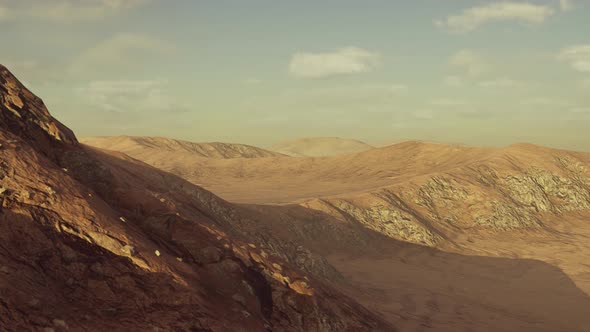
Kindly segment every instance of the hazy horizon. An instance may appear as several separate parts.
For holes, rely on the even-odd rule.
[[[37,1],[0,1],[0,40],[5,46],[17,43],[19,47],[4,47],[0,61],[45,102],[53,115],[81,136],[127,135],[134,136],[161,136],[193,141],[220,141],[264,146],[301,137],[344,137],[375,144],[408,140],[420,140],[486,146],[500,146],[523,142],[576,150],[590,151],[590,75],[589,4],[582,1],[441,1],[427,0],[403,3],[387,1],[291,2],[261,1],[180,1],[136,0]]]
[[[517,141],[504,144],[487,144],[474,144],[450,141],[438,141],[421,139],[407,138],[402,138],[394,140],[374,141],[364,141],[353,137],[319,136],[295,137],[278,141],[269,141],[262,144],[254,144],[235,141],[204,140],[198,141],[192,141],[171,136],[135,135],[102,135],[86,136],[78,135],[77,137],[82,143],[91,142],[95,139],[115,139],[120,137],[139,138],[155,138],[170,139],[195,143],[210,144],[215,143],[244,145],[248,145],[265,149],[277,152],[275,148],[281,144],[300,143],[307,140],[313,141],[327,139],[332,139],[343,142],[350,141],[357,141],[366,144],[372,148],[381,148],[411,142],[420,142],[430,144],[437,144],[454,146],[454,145],[470,147],[495,147],[499,148],[512,146],[522,144],[527,144],[540,145],[538,144],[522,141]],[[570,150],[576,151],[574,148]],[[546,147],[552,147],[548,145]]]

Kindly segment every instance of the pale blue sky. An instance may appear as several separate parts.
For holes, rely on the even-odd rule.
[[[355,138],[375,143],[417,139],[484,145],[503,145],[522,141],[581,150],[590,150],[590,2],[584,0],[498,1],[428,0],[409,1],[371,0],[280,1],[276,0],[174,0],[0,0],[0,60],[45,100],[52,113],[80,135],[140,135],[165,136],[198,141],[230,141],[266,146],[286,139],[308,136],[337,136]]]

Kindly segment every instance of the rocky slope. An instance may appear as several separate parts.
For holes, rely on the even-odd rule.
[[[282,142],[271,147],[270,149],[286,155],[301,157],[301,156],[314,157],[333,156],[360,152],[372,149],[373,147],[363,142],[357,140],[332,137],[311,137],[309,138],[303,138],[292,141]]]
[[[587,313],[590,308],[590,267],[584,262],[590,253],[588,242],[590,231],[590,154],[550,149],[523,144],[500,149],[481,149],[410,142],[388,148],[378,157],[372,151],[349,157],[348,162],[329,163],[332,173],[323,168],[329,161],[316,159],[313,168],[323,170],[325,178],[341,176],[343,182],[348,181],[347,172],[369,179],[387,177],[382,187],[368,186],[357,191],[298,201],[293,205],[272,206],[264,205],[255,207],[263,214],[274,210],[278,219],[287,220],[289,234],[317,252],[329,257],[328,261],[352,287],[342,287],[353,297],[386,317],[403,331],[493,331],[587,331],[590,323]],[[300,173],[290,172],[304,178],[312,175],[304,168]],[[397,240],[422,245],[414,247],[389,240]],[[408,165],[399,165],[397,159],[382,155],[397,156]],[[380,162],[362,165],[360,160]],[[267,174],[278,170],[270,166]],[[438,248],[429,252],[424,246]]]
[[[361,194],[329,198],[303,203],[307,207],[327,211],[334,215],[351,217],[370,228],[397,239],[432,246],[460,232],[521,230],[542,228],[552,217],[574,212],[590,211],[590,154],[548,149],[530,145],[516,145],[492,151],[484,158],[442,172],[436,171]]]
[[[103,149],[123,152],[130,155],[135,155],[139,159],[152,158],[152,160],[160,159],[173,154],[177,159],[182,155],[187,158],[196,157],[220,159],[241,158],[253,158],[276,157],[285,156],[280,153],[275,152],[248,145],[224,143],[197,143],[161,137],[143,137],[117,136],[115,137],[83,137],[81,140],[82,143]]]
[[[118,153],[108,153],[80,145],[71,131],[50,116],[41,100],[28,91],[6,68],[0,66],[0,202],[0,325],[4,331],[64,331],[68,330],[115,331],[283,331],[389,331],[392,327],[324,282],[293,266],[314,262],[330,274],[326,263],[302,247],[282,243],[261,231],[257,237],[249,238],[248,225],[257,225],[256,221],[239,215],[240,210],[204,190],[181,179]]]
[[[327,280],[341,280],[334,285],[384,317],[404,331],[484,331],[586,331],[590,323],[587,313],[590,306],[590,270],[585,262],[590,252],[587,240],[590,236],[590,154],[551,149],[525,144],[519,144],[503,148],[480,148],[419,142],[406,142],[391,146],[343,156],[316,158],[280,158],[183,161],[159,161],[152,163],[202,185],[228,199],[244,203],[240,208],[248,220],[262,220],[243,227],[253,234],[265,229],[282,243],[294,243],[310,250],[311,255],[299,253],[300,267]]]
[[[532,145],[522,144],[501,148],[478,148],[417,142],[407,142],[351,155],[323,158],[272,158],[249,160],[193,160],[188,162],[171,158],[147,162],[199,184],[231,201],[247,203],[297,203],[306,208],[320,211],[338,219],[351,219],[363,226],[396,239],[432,246],[463,231],[497,231],[540,228],[549,217],[590,210],[590,154],[544,148]]]

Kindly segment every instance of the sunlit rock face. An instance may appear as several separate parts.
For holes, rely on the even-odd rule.
[[[77,140],[73,132],[59,122],[50,115],[42,100],[33,94],[13,75],[4,66],[0,65],[0,116],[2,128],[12,132],[16,135],[31,139],[36,143],[46,145],[48,140],[52,140],[69,144],[76,144]]]

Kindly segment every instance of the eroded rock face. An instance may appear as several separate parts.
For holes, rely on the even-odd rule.
[[[419,188],[415,202],[420,205],[426,206],[432,209],[437,206],[448,207],[452,207],[453,203],[467,198],[469,194],[466,190],[462,188],[454,181],[443,176],[437,176],[433,177]]]
[[[527,209],[523,209],[501,201],[497,201],[493,200],[484,204],[484,211],[489,211],[476,216],[474,220],[475,225],[480,226],[486,229],[497,230],[505,230],[529,228],[536,228],[540,227],[539,220],[531,213]]]
[[[557,213],[569,211],[577,211],[590,208],[590,193],[586,184],[590,178],[581,176],[571,177],[549,172],[545,170],[532,169],[523,175],[506,177],[504,184],[509,190],[512,198],[523,205],[531,208],[538,212],[550,212]]]
[[[362,204],[355,204],[350,201],[330,199],[330,205],[338,211],[342,217],[354,222],[356,222],[365,227],[376,232],[392,238],[422,244],[434,245],[439,238],[431,231],[416,220],[416,216],[409,213],[398,206],[395,202],[382,199],[378,197],[374,197],[368,205]]]
[[[523,168],[513,169],[498,169],[493,165],[483,162],[466,168],[453,170],[446,174],[439,174],[419,179],[415,182],[379,189],[371,193],[343,198],[329,198],[303,204],[313,209],[325,211],[332,211],[331,215],[346,221],[360,224],[369,229],[391,238],[431,246],[435,246],[445,238],[444,234],[451,234],[459,231],[477,229],[495,231],[542,228],[546,216],[586,210],[590,210],[590,174],[584,162],[563,154],[550,157],[551,164],[535,165],[523,164]]]

